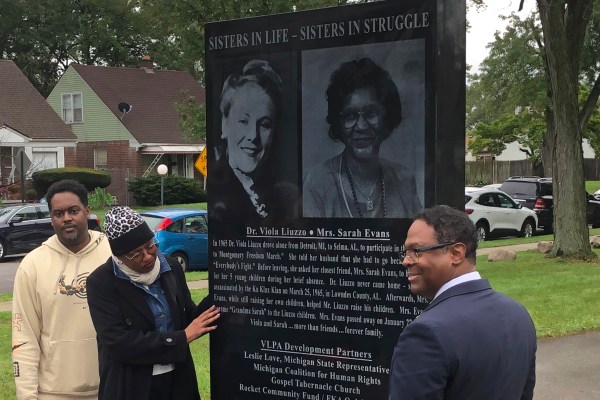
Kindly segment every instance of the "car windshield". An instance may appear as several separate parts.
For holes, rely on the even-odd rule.
[[[41,205],[39,208],[39,209],[42,213],[43,214],[43,218],[48,218],[52,217],[50,215],[49,207],[46,205]]]
[[[0,209],[0,222],[4,222],[3,223],[7,222],[10,216],[11,216],[15,209],[13,208],[3,208],[5,209]]]
[[[535,182],[505,181],[500,188],[500,190],[505,192],[510,195],[516,195],[536,197],[536,186]]]

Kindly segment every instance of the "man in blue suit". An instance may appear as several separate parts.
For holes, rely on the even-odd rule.
[[[394,350],[391,368],[389,400],[509,400],[532,399],[535,380],[536,335],[533,323],[527,311],[522,305],[492,289],[488,281],[481,278],[475,267],[477,243],[475,227],[465,213],[446,206],[434,206],[417,215],[408,232],[402,257],[407,271],[411,292],[432,300],[426,309],[404,329]]]

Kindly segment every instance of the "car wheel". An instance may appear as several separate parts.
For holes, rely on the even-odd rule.
[[[176,252],[172,254],[172,257],[176,259],[180,264],[185,273],[189,270],[189,264],[187,256],[184,253],[180,252]]]
[[[534,234],[535,228],[534,224],[531,220],[527,219],[528,220],[525,220],[521,229],[521,237],[532,237]]]
[[[479,222],[476,224],[477,240],[478,243],[483,242],[485,241],[487,236],[488,236],[488,229],[486,224],[482,222]]]
[[[5,260],[5,258],[7,251],[6,243],[2,240],[0,240],[0,262]]]

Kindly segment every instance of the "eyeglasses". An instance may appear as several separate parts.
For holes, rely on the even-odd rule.
[[[151,254],[156,251],[156,249],[159,243],[159,241],[155,239],[152,239],[152,242],[145,246],[142,251],[134,253],[133,255],[124,255],[128,260],[136,262],[141,262],[143,259],[145,254]]]
[[[355,127],[361,117],[371,126],[375,126],[379,124],[383,113],[382,109],[378,107],[371,106],[361,110],[346,110],[340,113],[341,120],[344,128],[346,129],[350,129]]]
[[[408,258],[410,262],[414,263],[418,262],[419,257],[421,253],[425,252],[439,249],[444,248],[448,246],[457,244],[459,242],[450,242],[448,243],[442,243],[425,246],[412,248],[403,250],[398,252],[401,260],[404,261],[405,258]]]

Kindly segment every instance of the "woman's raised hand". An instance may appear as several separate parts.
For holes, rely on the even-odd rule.
[[[187,341],[189,343],[196,339],[213,330],[218,327],[215,325],[210,325],[214,322],[220,317],[220,310],[213,305],[209,309],[205,311],[190,323],[185,329]]]

